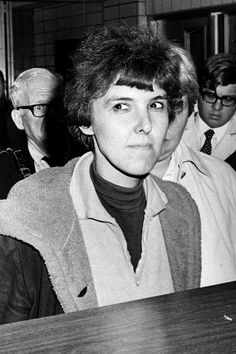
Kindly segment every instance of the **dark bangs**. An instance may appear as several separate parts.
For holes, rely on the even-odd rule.
[[[165,68],[156,65],[158,64],[153,65],[149,62],[139,61],[135,65],[132,62],[132,66],[127,66],[119,72],[117,82],[114,84],[118,85],[122,85],[132,87],[136,87],[137,89],[144,90],[153,91],[153,84],[155,84],[166,92],[167,96],[171,98],[175,98],[180,96],[180,86],[177,80],[177,73],[173,71],[171,74],[170,70],[167,74]]]
[[[153,91],[153,85],[155,74],[155,72],[151,72],[151,70],[144,70],[136,68],[125,68],[124,70],[120,71],[118,81],[117,79],[116,85],[134,87],[141,90]]]

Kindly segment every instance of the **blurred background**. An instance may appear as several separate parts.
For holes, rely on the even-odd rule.
[[[67,69],[70,64],[70,56],[74,49],[80,42],[86,32],[94,28],[106,25],[120,24],[124,22],[131,24],[150,26],[157,32],[174,40],[192,53],[196,65],[198,69],[210,55],[222,52],[236,53],[236,0],[77,0],[55,1],[57,0],[23,1],[0,1],[0,67],[6,80],[6,93],[17,75],[24,70],[33,67],[44,67],[57,71],[66,79]]]

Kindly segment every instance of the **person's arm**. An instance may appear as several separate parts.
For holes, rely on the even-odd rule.
[[[18,251],[16,245],[16,241],[14,239],[0,235],[0,324],[3,324],[13,322],[20,321],[28,319],[28,315],[30,311],[31,304],[28,293],[26,288],[21,265]]]
[[[13,185],[21,179],[21,177],[14,161],[13,156],[6,150],[4,150],[0,152],[0,199],[5,199]]]
[[[45,264],[38,251],[31,246],[25,243],[12,238],[0,235],[0,324],[19,321],[46,316],[55,315],[63,312],[63,311],[52,287]]]

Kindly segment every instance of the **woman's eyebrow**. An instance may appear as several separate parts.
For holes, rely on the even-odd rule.
[[[110,102],[122,100],[127,101],[131,101],[134,99],[130,97],[111,96],[113,97],[108,98],[105,102],[107,104],[111,103]]]
[[[150,99],[152,100],[165,99],[167,99],[167,94],[162,94],[164,95],[159,95],[152,98]]]
[[[135,99],[131,97],[114,96],[113,96],[109,98],[105,101],[106,106],[107,104],[108,106],[111,102],[123,100],[121,101],[132,101]],[[150,102],[152,100],[164,99],[167,99],[167,95],[165,94],[161,95],[160,95],[153,97],[150,98]]]

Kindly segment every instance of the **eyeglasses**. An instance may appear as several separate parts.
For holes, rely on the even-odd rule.
[[[50,104],[34,104],[36,105],[20,106],[16,108],[17,110],[22,109],[29,109],[35,117],[40,118],[46,117],[44,116],[46,115],[49,105]]]
[[[221,96],[221,97],[214,93],[207,91],[201,90],[200,92],[203,99],[206,103],[208,103],[213,104],[217,102],[217,100],[220,100],[222,106],[229,107],[235,107],[236,105],[236,96]]]

